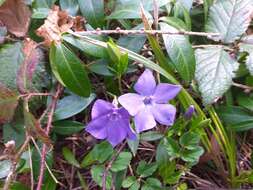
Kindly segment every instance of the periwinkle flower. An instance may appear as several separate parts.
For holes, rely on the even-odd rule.
[[[191,119],[195,111],[195,109],[193,105],[191,105],[184,114],[184,118],[188,120]]]
[[[91,134],[93,136],[98,139],[105,139],[110,142],[112,146],[115,146],[120,143],[126,138],[133,140],[135,140],[136,136],[132,129],[130,125],[130,116],[128,112],[123,108],[119,108],[113,104],[100,99],[98,99],[94,104],[92,110],[91,117],[92,115],[92,120],[87,126],[85,130]]]
[[[181,88],[180,86],[165,83],[161,83],[157,85],[154,76],[150,70],[146,69],[142,75],[140,76],[138,80],[134,86],[134,88],[137,93],[128,93],[121,96],[118,99],[120,103],[134,118],[136,132],[139,133],[143,131],[151,129],[155,127],[157,122],[161,124],[170,126],[174,123],[176,112],[176,108],[172,105],[167,102],[172,99],[180,92]]]

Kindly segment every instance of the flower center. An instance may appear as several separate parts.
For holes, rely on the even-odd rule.
[[[120,119],[121,117],[121,116],[118,112],[117,110],[113,110],[110,114],[107,115],[109,116],[110,120],[114,121]]]
[[[143,101],[145,105],[153,104],[152,103],[152,98],[150,97],[145,97]]]

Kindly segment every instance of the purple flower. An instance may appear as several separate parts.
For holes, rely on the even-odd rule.
[[[136,136],[132,129],[130,125],[130,116],[128,112],[123,108],[118,108],[114,105],[113,104],[100,99],[98,99],[94,104],[93,106],[91,116],[92,114],[92,120],[87,126],[85,130],[91,134],[93,136],[98,139],[105,139],[110,142],[113,146],[115,146],[120,143],[126,138],[133,140],[135,140]]]
[[[156,125],[156,121],[161,124],[170,126],[174,123],[176,112],[176,108],[172,105],[168,104],[168,101],[172,99],[180,92],[181,88],[180,86],[163,83],[157,85],[154,76],[150,70],[145,70],[143,74],[139,78],[134,87],[135,91],[139,94],[134,93],[130,93],[120,96],[118,100],[123,107],[134,117],[135,126],[137,133],[154,128]]]
[[[189,106],[189,107],[185,113],[184,115],[185,119],[189,120],[190,119],[191,119],[195,111],[195,109],[193,105]]]

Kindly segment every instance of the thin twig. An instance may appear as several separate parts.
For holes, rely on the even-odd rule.
[[[51,107],[50,111],[48,115],[48,119],[46,129],[46,134],[48,135],[50,131],[52,125],[54,110],[55,112],[56,105],[63,88],[61,88],[63,87],[59,84],[56,91],[55,96],[53,96],[51,106],[49,107]],[[41,190],[43,182],[45,167],[46,158],[47,150],[47,146],[44,144],[43,143],[42,152],[40,166],[40,171],[39,178],[37,186],[37,190]]]
[[[102,190],[106,190],[106,178],[109,171],[112,166],[113,162],[117,159],[118,156],[125,146],[126,144],[126,140],[119,148],[112,158],[111,161],[110,161],[105,169],[104,174],[103,172],[102,183]]]
[[[252,91],[253,89],[253,87],[241,84],[233,82],[232,85],[239,88],[249,91]]]
[[[5,181],[5,183],[3,189],[4,190],[9,190],[10,188],[11,181],[13,180],[15,173],[18,162],[22,154],[25,150],[29,144],[31,139],[31,137],[29,136],[27,136],[24,143],[23,144],[19,150],[14,156],[14,158],[10,161],[12,162],[11,166],[10,171]]]
[[[155,35],[161,34],[176,35],[186,35],[197,36],[214,37],[221,35],[218,33],[213,33],[197,32],[181,30],[173,32],[171,31],[163,30],[146,30],[142,29],[138,30],[122,30],[122,29],[118,27],[114,30],[102,30],[98,28],[99,29],[94,30],[78,32],[74,32],[77,34],[86,36],[87,35],[104,35],[113,34],[132,35],[144,35],[148,34]]]
[[[28,99],[33,96],[54,96],[52,94],[48,93],[26,93],[28,94],[23,94],[18,96],[18,98],[27,98],[28,96]]]

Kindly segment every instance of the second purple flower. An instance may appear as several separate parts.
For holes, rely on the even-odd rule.
[[[138,93],[128,93],[121,96],[118,99],[121,105],[128,111],[130,115],[134,116],[135,128],[137,133],[154,128],[157,122],[161,124],[170,126],[174,123],[176,112],[176,108],[172,105],[167,102],[172,99],[180,92],[181,88],[179,85],[175,85],[163,83],[157,85],[154,76],[150,70],[146,69],[140,77],[134,86],[134,90]]]

